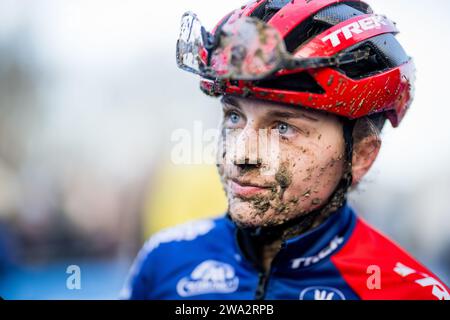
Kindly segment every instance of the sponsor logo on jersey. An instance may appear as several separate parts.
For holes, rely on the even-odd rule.
[[[337,237],[333,238],[329,245],[320,251],[317,255],[313,256],[306,257],[302,257],[291,260],[291,267],[292,269],[296,269],[302,267],[307,267],[309,266],[317,263],[323,259],[328,256],[333,252],[344,242],[344,238],[343,237],[335,236]]]
[[[239,279],[235,274],[235,270],[231,265],[221,262],[213,260],[207,260],[198,265],[192,272],[190,275],[179,280],[176,288],[178,293],[181,297],[185,297],[211,293],[231,293],[237,290],[239,283]]]
[[[309,287],[304,289],[300,294],[299,300],[345,300],[345,297],[341,291],[335,288],[318,286],[319,287]]]
[[[401,276],[401,277],[406,278],[410,276],[416,280],[414,282],[423,287],[430,287],[432,296],[433,295],[440,300],[450,300],[450,296],[444,285],[434,278],[429,275],[425,273],[419,272],[399,262],[398,262],[394,268],[394,272]]]

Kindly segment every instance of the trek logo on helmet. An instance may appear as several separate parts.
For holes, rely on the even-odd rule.
[[[362,34],[363,32],[378,28],[380,28],[382,25],[387,26],[390,24],[389,20],[385,16],[377,15],[372,15],[368,17],[367,16],[357,21],[350,23],[322,38],[321,40],[325,43],[329,40],[334,48],[341,44],[340,34],[344,34],[343,35],[346,40],[352,39],[355,34]]]

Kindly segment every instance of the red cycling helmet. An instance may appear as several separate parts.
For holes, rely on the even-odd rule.
[[[383,16],[375,15],[367,4],[358,0],[345,1],[335,0],[255,0],[225,16],[215,28],[216,31],[229,20],[240,18],[244,16],[260,19],[278,31],[284,40],[287,51],[297,58],[310,58],[331,57],[343,52],[356,52],[362,49],[370,51],[370,58],[343,65],[332,67],[322,67],[297,70],[281,70],[267,78],[255,81],[235,80],[214,80],[202,78],[200,86],[205,93],[216,96],[225,94],[236,95],[284,103],[321,110],[339,115],[348,119],[355,119],[369,115],[384,113],[395,128],[399,125],[413,99],[414,90],[415,72],[413,61],[406,53],[395,37],[398,31],[394,23]]]

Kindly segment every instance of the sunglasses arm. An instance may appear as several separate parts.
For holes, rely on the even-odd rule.
[[[369,50],[356,50],[358,51],[340,53],[336,55],[331,57],[303,58],[297,58],[290,56],[286,56],[283,60],[282,65],[284,70],[307,69],[312,69],[326,67],[336,67],[347,64],[351,63],[355,63],[360,61],[370,59],[370,54]]]

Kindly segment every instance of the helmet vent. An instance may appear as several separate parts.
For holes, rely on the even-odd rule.
[[[281,9],[290,2],[292,1],[290,0],[265,0],[255,9],[251,15],[253,17],[259,18],[261,20],[265,22],[267,22]]]
[[[359,79],[374,75],[375,74],[383,72],[391,68],[397,67],[405,63],[410,59],[393,34],[383,34],[367,40],[363,43],[349,49],[348,51],[354,51],[368,48],[370,53],[370,58],[366,60],[340,66],[338,69],[349,77],[355,79]]]
[[[310,18],[301,23],[296,27],[286,36],[285,41],[287,50],[292,53],[296,51],[300,47],[316,36],[337,24],[347,20],[355,16],[363,15],[367,11],[361,11],[344,3],[334,4],[323,9]]]
[[[302,92],[308,92],[318,94],[322,94],[326,92],[323,89],[308,72],[300,72],[298,73],[290,74],[288,75],[278,76],[275,78],[265,80],[255,81],[254,85],[257,87],[264,88],[275,89],[287,91]]]

